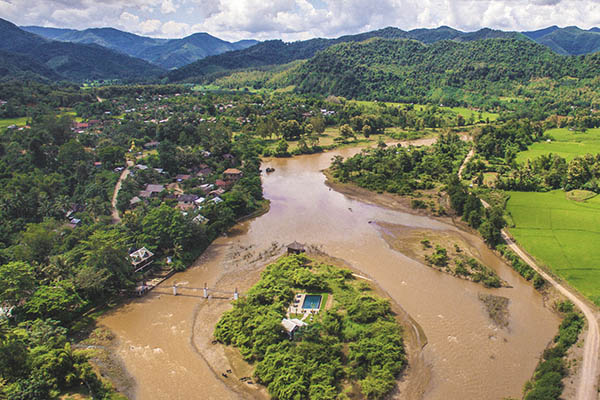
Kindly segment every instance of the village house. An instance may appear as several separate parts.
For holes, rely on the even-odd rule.
[[[229,181],[225,181],[221,179],[217,179],[215,182],[215,186],[216,185],[222,189],[227,190],[229,190],[233,184],[233,182]]]
[[[293,339],[294,333],[298,331],[301,328],[307,325],[307,323],[297,319],[289,319],[285,318],[283,319],[282,319],[281,323],[285,331],[290,339]]]
[[[157,148],[159,144],[159,142],[157,141],[151,141],[144,144],[143,147],[148,150]]]
[[[178,174],[177,176],[176,174],[175,180],[178,182],[182,182],[187,180],[191,178],[191,175],[187,174]]]
[[[153,258],[154,254],[144,247],[143,247],[129,254],[130,259],[135,272],[141,271],[150,265],[154,260]]]
[[[188,204],[194,204],[197,199],[200,198],[196,195],[192,194],[183,194],[178,197],[178,201],[179,203]]]
[[[223,174],[225,180],[234,182],[239,180],[243,175],[242,171],[239,170],[235,168],[229,168],[224,171]]]
[[[148,184],[144,190],[139,192],[139,197],[144,198],[156,197],[158,194],[162,193],[165,189],[163,185],[155,184]]]
[[[194,217],[192,221],[196,223],[205,224],[207,224],[209,221],[209,219],[199,214],[195,217]]]
[[[209,193],[213,188],[214,190],[214,185],[212,184],[202,184],[204,185],[200,185],[200,189],[205,193]]]
[[[208,195],[209,196],[219,196],[225,193],[225,190],[221,188],[219,188],[209,192]]]
[[[130,200],[130,206],[134,207],[142,201],[137,195]]]
[[[305,246],[302,244],[296,241],[295,240],[294,242],[287,245],[287,250],[288,254],[298,254],[305,253],[306,251]]]

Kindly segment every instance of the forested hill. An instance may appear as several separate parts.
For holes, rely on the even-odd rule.
[[[165,71],[160,68],[149,63],[96,45],[87,45],[52,41],[22,30],[10,22],[0,19],[0,51],[0,64],[7,75],[2,74],[2,79],[20,78],[23,71],[28,71],[29,75],[52,80],[61,79],[73,81],[79,81],[89,79],[129,79],[134,80],[154,77]],[[28,66],[27,60],[33,60]]]
[[[461,43],[453,41],[443,41],[428,45],[412,40],[392,40],[374,39],[366,42],[340,44],[329,48],[290,72],[285,83],[295,85],[298,91],[308,93],[330,94],[352,98],[411,101],[417,98],[427,98],[432,91],[453,88],[474,92],[485,92],[492,89],[504,89],[528,82],[534,78],[594,78],[600,74],[600,53],[577,57],[558,55],[546,47],[527,41],[504,39],[491,39]]]
[[[428,43],[446,39],[465,41],[502,37],[527,39],[523,36],[513,32],[505,32],[488,29],[482,29],[476,32],[466,33],[446,27],[442,27],[435,29],[422,29],[407,32],[397,28],[390,27],[354,35],[343,36],[336,39],[324,39],[320,38],[288,43],[278,40],[266,41],[245,49],[205,58],[169,73],[168,77],[171,82],[186,81],[203,81],[215,76],[224,75],[232,71],[251,68],[258,68],[286,64],[293,61],[311,58],[318,52],[340,43],[359,42],[374,38],[397,39],[401,38],[410,39],[415,39]]]

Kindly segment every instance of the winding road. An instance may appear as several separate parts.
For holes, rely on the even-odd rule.
[[[115,186],[111,203],[112,212],[111,210],[112,218],[112,223],[115,224],[120,222],[121,220],[118,210],[116,207],[117,203],[118,194],[120,190],[123,180],[128,176],[130,171],[129,168],[133,166],[133,162],[127,160],[127,166],[122,172]]]
[[[518,246],[505,229],[500,232],[503,239],[509,248],[514,252],[525,262],[536,271],[551,285],[572,302],[575,306],[579,308],[584,315],[587,321],[588,329],[584,342],[583,359],[580,372],[580,379],[576,391],[576,400],[598,400],[597,380],[598,376],[598,363],[600,347],[600,333],[597,316],[592,308],[586,301],[582,300],[574,290],[561,284],[537,264],[534,259]],[[458,172],[459,179],[462,179],[462,174],[466,165],[475,153],[474,148],[472,148],[461,165]],[[481,200],[484,207],[489,208],[489,204],[483,200]]]

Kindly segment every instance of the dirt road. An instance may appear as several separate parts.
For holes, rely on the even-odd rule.
[[[115,224],[120,222],[121,220],[119,213],[116,207],[117,203],[118,194],[120,190],[123,181],[129,174],[129,168],[134,164],[130,161],[127,161],[127,167],[122,172],[115,186],[111,203],[112,211],[112,223]]]

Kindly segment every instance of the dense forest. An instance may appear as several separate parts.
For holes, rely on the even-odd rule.
[[[436,88],[458,91],[441,98],[439,102],[450,105],[472,90],[491,94],[503,92],[505,96],[535,78],[546,78],[556,81],[569,77],[583,81],[598,78],[598,54],[581,57],[570,57],[560,56],[543,46],[520,40],[492,39],[463,43],[444,41],[429,45],[414,41],[374,39],[366,42],[340,44],[318,54],[312,59],[289,73],[288,82],[295,85],[298,91],[308,93],[333,94],[350,98],[375,99],[391,101],[417,102],[429,98]]]

